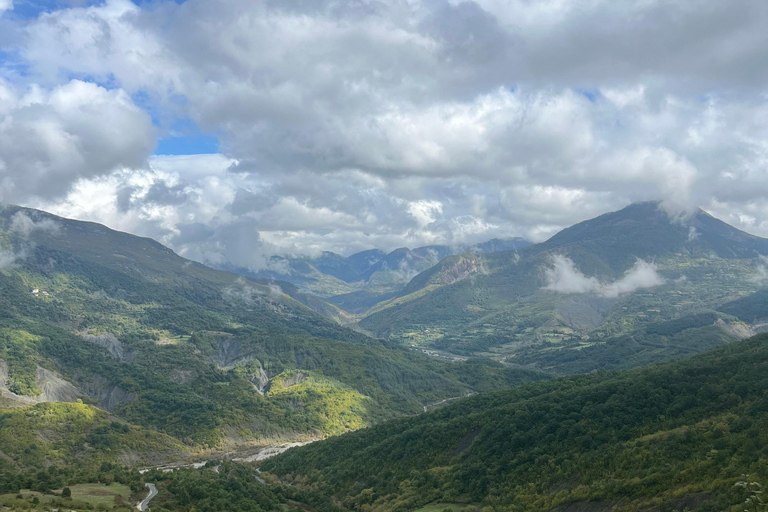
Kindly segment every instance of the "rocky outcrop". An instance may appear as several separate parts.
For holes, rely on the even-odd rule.
[[[301,372],[298,372],[285,379],[281,383],[282,387],[286,388],[291,387],[300,383],[304,381],[309,376],[305,373]]]
[[[443,285],[449,285],[469,277],[471,274],[476,273],[480,270],[478,263],[474,257],[469,257],[461,256],[454,264],[441,270],[439,279]]]
[[[37,386],[42,392],[37,397],[40,402],[74,402],[84,394],[72,384],[62,378],[54,372],[38,367],[36,371],[36,382]]]
[[[240,362],[244,362],[256,358],[243,344],[240,340],[235,339],[231,337],[223,337],[217,340],[218,351],[211,358],[216,365],[222,368],[229,368]]]
[[[751,326],[744,323],[738,322],[727,323],[719,317],[714,324],[727,333],[739,339],[745,339],[761,332],[765,332],[767,326],[764,324],[755,324]]]
[[[112,412],[122,405],[137,399],[138,395],[134,392],[129,392],[112,383],[104,377],[99,375],[94,375],[90,382],[82,383],[82,386],[85,393],[94,399],[105,409]]]
[[[269,377],[267,373],[263,368],[259,368],[258,372],[250,377],[250,380],[253,384],[257,392],[263,395],[270,390],[271,384]]]
[[[82,335],[82,339],[89,342],[106,348],[112,356],[122,362],[128,362],[129,357],[125,353],[122,345],[115,335],[107,333],[109,334],[95,335]]]
[[[185,370],[177,368],[171,371],[169,376],[172,381],[178,384],[187,384],[191,382],[195,379],[196,375],[193,370]]]
[[[32,396],[15,394],[8,389],[9,373],[8,365],[4,360],[0,360],[0,396],[6,399],[11,400],[21,405],[31,405],[44,402],[74,402],[84,394],[71,383],[65,380],[59,375],[52,371],[38,366],[36,369],[36,387],[41,390],[40,394]]]

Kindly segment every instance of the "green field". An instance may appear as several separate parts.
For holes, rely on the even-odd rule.
[[[108,485],[95,483],[93,484],[80,484],[71,486],[72,496],[72,501],[82,501],[90,504],[96,507],[102,505],[107,508],[111,508],[116,504],[115,496],[120,495],[121,502],[131,504],[131,492],[130,488],[122,484],[114,483]]]
[[[38,508],[46,510],[51,507],[59,507],[65,509],[112,510],[119,504],[118,510],[134,508],[131,496],[131,489],[127,486],[115,482],[109,485],[97,483],[70,485],[71,497],[67,499],[59,497],[63,489],[53,491],[58,495],[43,494],[36,491],[24,490],[17,493],[0,494],[0,505],[16,509]],[[33,506],[35,497],[38,501],[37,507]],[[18,498],[19,493],[23,498]]]

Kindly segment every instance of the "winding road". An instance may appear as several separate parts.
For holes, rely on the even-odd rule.
[[[157,491],[156,486],[152,483],[145,483],[145,486],[149,489],[149,493],[147,497],[142,501],[137,504],[136,507],[139,511],[144,512],[148,509],[148,505],[151,499],[156,495],[157,495]]]

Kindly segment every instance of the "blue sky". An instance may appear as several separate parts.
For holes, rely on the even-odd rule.
[[[168,112],[159,112],[147,95],[135,94],[133,98],[135,103],[149,113],[160,135],[154,155],[176,155],[213,154],[219,152],[219,138],[212,134],[203,133],[191,119],[167,119]],[[75,6],[80,7],[97,6],[103,4],[103,0],[90,1],[84,0],[15,0],[11,11],[4,13],[5,18],[12,21],[19,22],[36,19],[42,14]],[[0,51],[0,66],[7,75],[23,76],[27,75],[27,65],[14,51]],[[107,89],[120,88],[119,83],[112,74],[107,77],[97,77],[81,73],[71,72],[66,74],[67,79],[76,79],[94,83]],[[131,0],[135,5],[150,5],[157,0]],[[172,0],[180,4],[186,0]]]
[[[14,7],[12,12],[7,14],[6,16],[17,19],[33,19],[45,12],[49,12],[71,7],[83,7],[104,4],[103,0],[14,0]],[[146,5],[158,2],[157,0],[130,0],[137,5]],[[187,0],[172,0],[179,4],[183,3]]]
[[[176,121],[171,128],[169,136],[161,138],[158,142],[158,146],[155,151],[155,155],[182,155],[205,154],[213,154],[219,152],[219,141],[217,137],[213,135],[201,132],[198,126],[192,121],[188,119],[182,119]]]

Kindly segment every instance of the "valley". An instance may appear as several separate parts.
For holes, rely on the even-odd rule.
[[[761,325],[729,314],[730,303],[758,292],[768,282],[764,278],[768,241],[741,232],[699,210],[684,219],[670,218],[657,202],[638,203],[569,228],[540,244],[520,243],[512,249],[499,244],[479,244],[494,251],[475,250],[455,255],[443,249],[444,258],[405,281],[387,283],[385,291],[378,292],[376,287],[321,298],[343,313],[330,315],[366,334],[387,339],[441,360],[480,357],[560,374],[623,368],[676,358],[761,332]],[[604,360],[603,353],[625,352],[628,339],[634,345],[627,361],[618,364]],[[301,260],[306,264],[347,276],[327,264],[328,254],[317,260]],[[294,273],[280,278],[293,279],[297,288],[304,286]],[[302,293],[312,293],[309,285]],[[663,332],[655,334],[657,324]]]
[[[0,214],[0,245],[17,260],[0,271],[0,386],[4,408],[43,402],[85,402],[122,420],[169,436],[191,450],[237,450],[339,434],[399,415],[417,413],[425,404],[471,392],[500,388],[547,377],[539,372],[492,363],[477,366],[438,361],[396,345],[367,337],[320,315],[275,288],[182,259],[156,242],[109,230],[102,226],[59,218],[37,211],[8,206]],[[13,230],[19,218],[36,227],[22,233]]]
[[[96,485],[81,498],[99,504],[109,481],[126,487],[115,509],[148,499],[146,483],[158,491],[145,506],[173,510],[349,510],[370,512],[428,510],[435,505],[453,510],[562,510],[591,503],[626,511],[695,505],[721,510],[742,497],[733,487],[742,473],[763,476],[760,451],[762,379],[768,299],[764,279],[768,241],[742,233],[700,211],[683,224],[669,219],[656,203],[640,203],[564,230],[544,243],[507,250],[451,254],[398,282],[380,269],[351,271],[349,261],[325,254],[337,266],[312,262],[346,284],[331,294],[295,274],[269,277],[236,275],[186,260],[153,241],[28,209],[6,206],[0,216],[0,247],[15,260],[0,270],[0,486],[0,502],[11,508],[35,501],[58,506],[64,484]],[[21,217],[36,227],[20,232],[14,228]],[[509,248],[497,241],[487,247]]]

